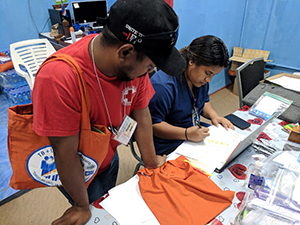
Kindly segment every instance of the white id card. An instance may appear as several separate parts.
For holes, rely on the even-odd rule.
[[[123,120],[123,121],[116,134],[113,138],[115,140],[125,145],[127,145],[133,134],[136,128],[137,124],[137,122],[128,116],[126,115]]]

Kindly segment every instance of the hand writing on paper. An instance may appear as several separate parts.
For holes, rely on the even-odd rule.
[[[67,209],[63,215],[63,216],[52,222],[52,225],[72,224],[81,225],[85,224],[89,219],[91,217],[91,213],[89,209],[90,208],[85,208],[73,205],[71,208]]]
[[[209,130],[209,128],[205,127],[201,127],[201,128],[198,126],[193,126],[188,128],[187,129],[187,138],[189,141],[198,142],[202,141],[204,138],[210,135],[208,132]]]

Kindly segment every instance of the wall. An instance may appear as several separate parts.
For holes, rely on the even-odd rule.
[[[51,27],[48,18],[49,20],[48,8],[52,8],[52,4],[55,4],[55,0],[30,0],[26,1],[22,0],[11,0],[9,1],[0,1],[0,13],[1,17],[0,24],[0,50],[9,49],[9,44],[19,41],[29,39],[39,38],[38,33],[44,31],[42,32],[49,31]],[[46,25],[43,31],[43,28],[46,23]]]
[[[273,63],[267,63],[267,69],[271,71],[271,76],[281,72],[292,73],[296,71],[300,71],[300,57],[298,56],[300,52],[300,16],[299,12],[300,6],[300,0],[229,0],[225,1],[219,0],[208,1],[204,0],[191,0],[187,1],[179,0],[174,0],[174,9],[179,16],[180,22],[180,30],[178,42],[176,46],[180,48],[188,44],[196,37],[207,34],[212,34],[218,36],[224,41],[228,48],[231,57],[234,46],[257,49],[266,50],[270,51],[269,59],[273,59]],[[226,69],[213,78],[210,87],[210,94],[227,85],[232,82],[228,74]]]
[[[187,45],[195,38],[202,35],[209,34],[215,35],[221,38],[226,44],[231,57],[233,46],[239,46],[245,48],[250,48],[268,50],[271,52],[269,58],[275,61],[272,64],[268,63],[267,66],[271,71],[271,75],[281,72],[293,73],[296,69],[300,71],[300,61],[298,55],[300,51],[300,13],[299,15],[300,4],[300,0],[208,0],[173,0],[173,8],[179,16],[180,24],[179,39],[176,46],[179,49]],[[29,39],[38,38],[38,33],[43,32],[50,31],[51,25],[49,21],[48,9],[52,7],[56,0],[11,0],[9,1],[0,1],[0,14],[3,18],[0,21],[0,51],[8,49],[10,44],[19,41]],[[232,82],[226,69],[212,79],[210,93],[217,91]],[[108,0],[108,8],[116,1],[114,0]],[[70,5],[66,8],[71,9]]]
[[[174,9],[179,17],[180,28],[179,33],[179,37],[177,45],[178,49],[190,44],[191,41],[197,37],[209,34],[217,36],[222,39],[227,46],[227,47],[231,56],[233,47],[239,43],[241,30],[242,28],[245,3],[245,0],[232,0],[228,1],[218,0],[211,1],[199,0],[188,0],[190,1],[174,0]],[[213,78],[210,84],[210,94],[224,87],[232,82],[228,75],[227,68]]]
[[[300,71],[300,59],[299,55],[300,51],[300,16],[299,12],[300,8],[300,0],[274,0],[270,1],[260,0],[248,0],[246,4],[245,17],[243,28],[241,35],[240,47],[244,47],[261,49],[270,51],[269,59],[274,61],[271,63],[267,63],[267,69],[271,71],[271,75],[274,75],[280,72],[292,73],[296,71]]]

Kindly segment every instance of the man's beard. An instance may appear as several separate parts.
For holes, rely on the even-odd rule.
[[[118,79],[122,81],[129,81],[133,79],[134,78],[130,78],[129,75],[133,70],[133,66],[131,63],[131,65],[121,68],[117,68],[115,74]]]
[[[135,78],[130,78],[129,74],[134,70],[134,67],[132,63],[131,65],[121,68],[117,68],[115,74],[118,79],[122,81],[129,81],[134,79]],[[142,74],[139,76],[138,77],[144,76],[148,73],[147,72],[143,74]]]

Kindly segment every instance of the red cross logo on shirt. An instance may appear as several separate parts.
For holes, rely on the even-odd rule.
[[[123,90],[122,97],[122,104],[126,106],[130,106],[132,103],[132,101],[136,93],[136,87],[134,86],[129,86],[131,87],[127,87]]]

